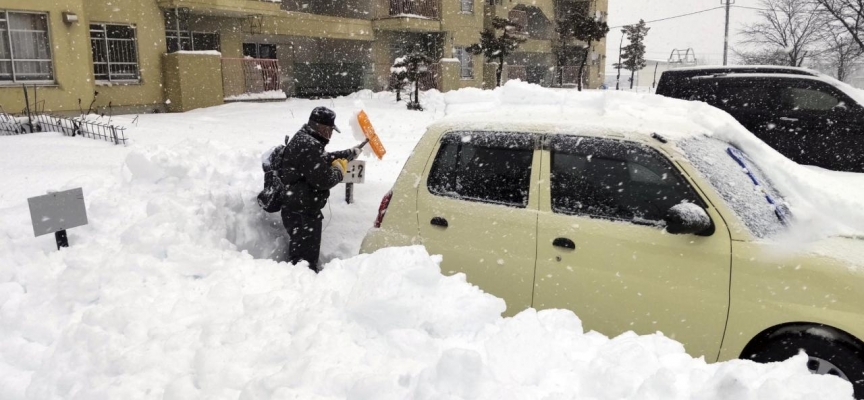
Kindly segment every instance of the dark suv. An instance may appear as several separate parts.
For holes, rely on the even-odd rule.
[[[859,99],[864,99],[864,95],[853,88],[829,77],[804,69],[789,67],[704,67],[673,70],[664,72],[658,84],[657,94],[680,99],[702,101],[728,112],[749,130],[779,152],[798,163],[817,166],[838,171],[864,172],[864,107]]]

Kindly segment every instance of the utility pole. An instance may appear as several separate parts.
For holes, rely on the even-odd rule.
[[[721,0],[721,4],[725,3],[726,7],[725,30],[724,45],[723,60],[723,64],[725,67],[728,63],[728,51],[729,35],[730,15],[731,5],[734,4],[735,0]]]
[[[622,30],[622,35],[620,44],[619,45],[619,58],[617,66],[616,91],[620,90],[620,86],[621,66],[622,50],[624,37],[625,35]]]

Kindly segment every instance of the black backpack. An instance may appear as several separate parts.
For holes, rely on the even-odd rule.
[[[285,187],[278,174],[282,161],[282,156],[286,145],[280,145],[270,150],[270,154],[262,164],[264,172],[264,187],[257,197],[258,204],[267,212],[271,213],[280,211],[282,206],[282,197]]]

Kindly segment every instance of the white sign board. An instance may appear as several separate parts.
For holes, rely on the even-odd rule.
[[[28,202],[35,236],[40,236],[88,224],[82,188],[78,188],[62,192],[56,192],[41,196],[29,198]]]
[[[343,178],[342,183],[365,183],[365,178],[366,172],[365,161],[359,160],[355,160],[347,163],[347,170]]]

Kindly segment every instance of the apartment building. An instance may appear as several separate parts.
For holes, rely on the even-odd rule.
[[[0,105],[6,113],[20,113],[26,106],[59,114],[91,109],[114,112],[183,111],[230,101],[255,98],[254,93],[282,91],[288,96],[315,97],[342,95],[362,89],[385,90],[390,82],[390,67],[396,58],[413,51],[422,51],[437,61],[422,87],[445,91],[466,87],[494,87],[495,66],[464,50],[479,40],[479,33],[495,15],[515,21],[528,40],[505,61],[505,76],[545,85],[574,82],[572,65],[559,74],[552,51],[555,15],[568,10],[605,14],[609,0],[147,0],[58,0],[54,1],[4,0],[0,6]],[[604,73],[605,41],[592,46],[586,86],[599,87]],[[584,51],[577,43],[570,43],[575,51]]]

